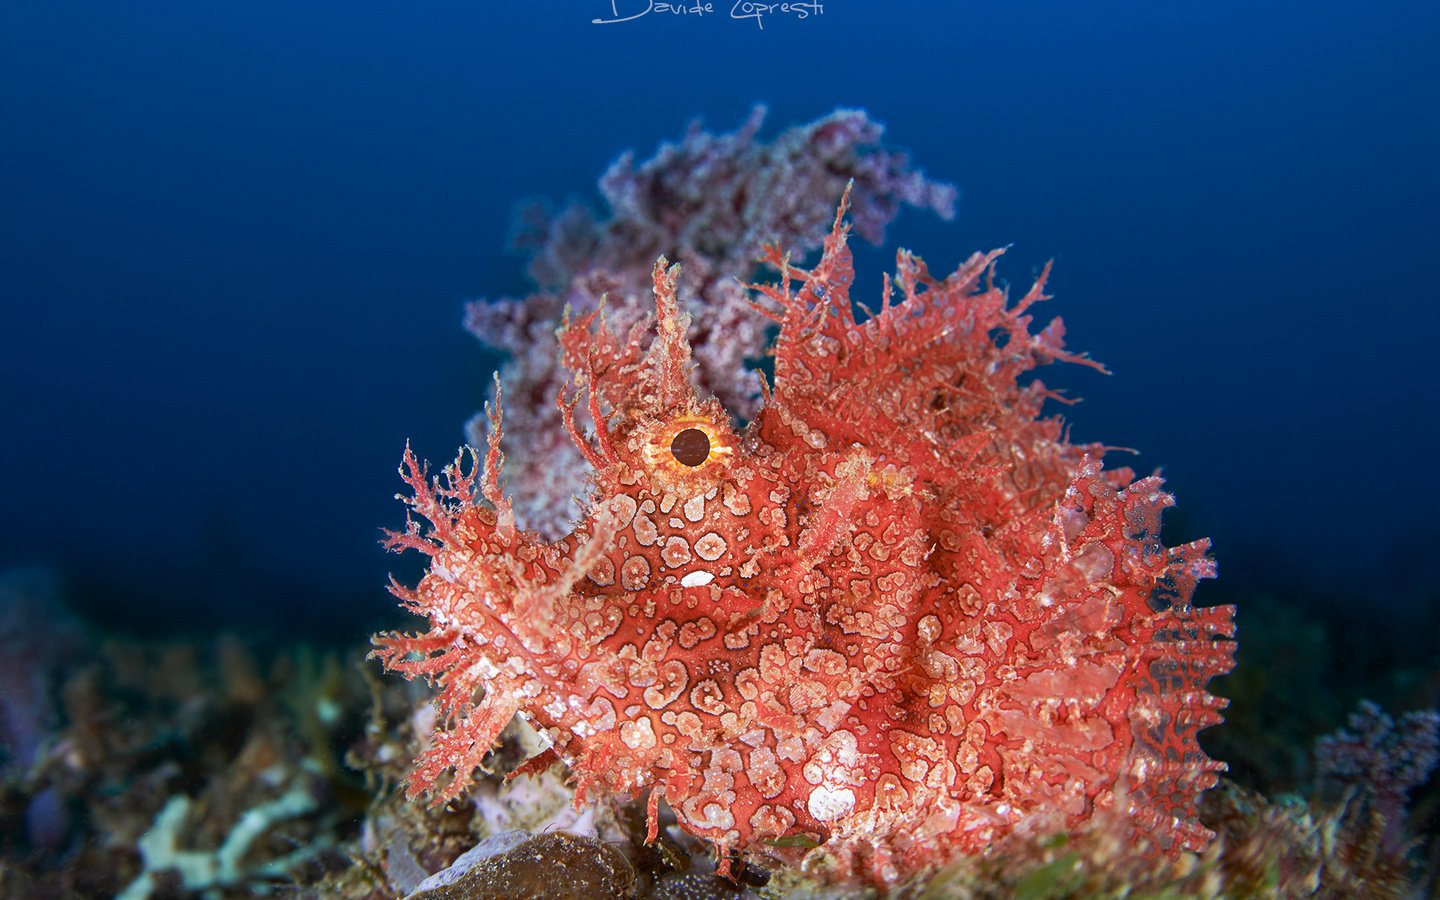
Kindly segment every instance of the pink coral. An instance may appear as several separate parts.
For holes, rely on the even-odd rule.
[[[700,385],[741,418],[755,414],[759,384],[747,361],[764,353],[767,323],[750,313],[742,280],[751,277],[763,244],[775,242],[803,254],[819,247],[829,227],[835,197],[852,181],[857,231],[877,244],[902,204],[932,209],[947,219],[953,212],[955,189],[923,178],[904,155],[879,148],[883,128],[860,110],[840,110],[813,122],[788,129],[768,143],[757,139],[766,111],[758,106],[739,131],[715,136],[693,125],[681,143],[663,145],[653,158],[637,166],[633,154],[625,154],[601,177],[600,188],[611,215],[602,221],[583,205],[573,205],[553,217],[537,204],[522,211],[517,245],[531,255],[529,272],[541,290],[520,300],[476,301],[467,306],[466,327],[485,343],[514,353],[500,374],[508,394],[521,402],[512,405],[506,449],[512,461],[511,491],[518,521],[552,538],[564,534],[574,519],[570,497],[583,492],[588,470],[564,434],[552,398],[570,376],[558,363],[554,334],[566,306],[583,315],[596,309],[603,296],[612,328],[622,333],[643,318],[649,304],[650,269],[661,254],[684,265],[681,287],[700,324],[690,336]],[[470,425],[472,443],[483,443],[485,419],[477,416]]]
[[[849,295],[854,272],[839,216],[813,270],[792,268],[777,249],[766,251],[783,280],[759,289],[757,311],[778,323],[773,384],[756,416],[740,431],[719,401],[698,393],[674,267],[654,266],[655,323],[620,331],[593,311],[568,321],[559,341],[583,394],[561,398],[561,419],[593,471],[590,498],[574,531],[552,542],[519,527],[501,483],[499,394],[483,474],[459,459],[433,483],[408,450],[403,471],[418,515],[390,544],[430,555],[429,570],[415,589],[394,588],[410,610],[430,620],[426,634],[378,636],[376,653],[391,670],[438,679],[443,724],[410,780],[409,792],[458,796],[511,715],[522,715],[553,745],[530,769],[563,760],[575,773],[581,794],[649,795],[652,830],[662,796],[682,827],[728,851],[830,859],[830,873],[888,885],[1009,836],[1076,829],[1099,816],[1128,823],[1134,843],[1158,853],[1203,848],[1212,836],[1196,819],[1195,802],[1221,769],[1195,742],[1225,704],[1205,684],[1234,663],[1232,608],[1191,606],[1196,580],[1214,575],[1205,540],[1167,549],[1159,541],[1161,511],[1172,503],[1157,478],[1101,468],[1102,447],[1069,445],[1059,419],[1039,415],[1050,392],[1031,371],[1054,360],[1095,365],[1063,350],[1060,321],[1029,330],[1044,278],[1013,306],[991,280],[997,253],[975,255],[946,279],[933,279],[919,259],[902,252],[875,314],[857,321]],[[573,411],[582,398],[596,428],[588,435],[575,426]]]
[[[1406,849],[1405,834],[1406,807],[1410,790],[1425,783],[1440,763],[1440,710],[1419,710],[1406,713],[1398,722],[1372,701],[1362,701],[1348,721],[1348,727],[1316,741],[1317,779],[1322,786],[1359,786],[1366,801],[1385,823],[1381,847],[1388,853],[1402,857]]]

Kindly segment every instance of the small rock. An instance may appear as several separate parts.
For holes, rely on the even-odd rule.
[[[488,838],[458,858],[452,865],[424,880],[405,900],[602,900],[625,897],[635,875],[622,853],[597,839],[558,832],[533,835],[514,830]]]

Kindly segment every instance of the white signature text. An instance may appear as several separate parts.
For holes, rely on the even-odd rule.
[[[650,16],[664,15],[702,18],[717,13],[713,0],[632,0],[610,0],[610,17],[599,17],[592,19],[592,24],[616,24],[635,21]],[[733,20],[752,21],[763,31],[767,17],[787,16],[797,20],[823,15],[825,5],[819,0],[786,0],[782,2],[758,2],[754,0],[730,0],[729,18]]]

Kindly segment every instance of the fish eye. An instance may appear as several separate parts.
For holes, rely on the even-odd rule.
[[[694,427],[684,429],[675,435],[669,448],[675,460],[689,467],[698,467],[704,464],[710,456],[711,446],[709,436],[702,430]]]

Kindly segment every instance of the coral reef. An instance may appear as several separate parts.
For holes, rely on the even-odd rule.
[[[1221,787],[1206,796],[1201,814],[1220,833],[1220,841],[1207,860],[1207,896],[1247,896],[1349,898],[1354,897],[1397,898],[1419,896],[1408,860],[1382,850],[1385,822],[1377,816],[1359,815],[1350,803],[1330,804],[1306,801],[1294,795],[1280,795],[1274,800],[1226,781]]]
[[[912,169],[906,156],[881,147],[882,127],[860,110],[839,110],[814,122],[789,128],[768,143],[757,139],[766,111],[758,106],[739,131],[715,136],[694,125],[680,143],[663,145],[653,158],[637,165],[633,154],[624,154],[599,180],[609,215],[601,220],[587,206],[573,204],[556,214],[533,202],[520,214],[516,245],[530,256],[529,273],[541,290],[522,299],[479,300],[467,305],[466,325],[483,343],[512,354],[500,373],[508,395],[514,398],[504,447],[513,464],[510,488],[518,523],[553,539],[569,531],[574,516],[570,498],[582,494],[589,469],[566,437],[552,400],[571,375],[560,364],[554,335],[565,307],[585,315],[604,301],[610,326],[622,335],[642,319],[649,305],[650,270],[661,254],[683,264],[682,291],[700,326],[690,335],[701,389],[718,397],[732,413],[747,419],[755,411],[759,385],[748,361],[764,353],[766,323],[751,314],[742,281],[751,277],[764,243],[777,243],[803,254],[817,249],[827,231],[835,198],[851,182],[856,231],[877,244],[902,204],[931,209],[947,219],[953,214],[955,188],[928,180]],[[483,445],[485,418],[477,416],[470,426],[472,444]]]
[[[656,838],[648,843],[647,803],[596,796],[578,808],[562,767],[507,781],[502,777],[543,744],[519,719],[512,720],[487,763],[496,773],[477,779],[463,796],[441,806],[409,802],[398,787],[427,743],[435,717],[423,684],[382,678],[357,646],[337,657],[301,646],[269,647],[262,653],[232,637],[143,642],[93,636],[93,626],[65,614],[58,582],[30,572],[0,578],[47,602],[6,609],[20,635],[64,621],[67,648],[79,665],[45,667],[27,701],[52,695],[60,700],[44,716],[29,769],[7,768],[0,789],[0,897],[31,899],[150,892],[150,896],[224,898],[287,893],[308,900],[380,900],[411,895],[430,878],[448,872],[453,896],[492,896],[500,884],[508,897],[551,897],[568,886],[588,885],[592,897],[704,900],[868,897],[874,890],[836,887],[820,871],[734,860],[730,881],[714,873],[705,844],[686,834],[662,803]],[[992,853],[963,857],[931,874],[911,877],[892,889],[893,896],[936,898],[1275,897],[1430,896],[1440,867],[1413,851],[1398,855],[1383,847],[1387,823],[1369,802],[1363,773],[1338,802],[1263,795],[1224,780],[1201,801],[1200,820],[1219,835],[1204,852],[1149,857],[1133,851],[1123,810],[1110,810],[1073,835],[1013,835]],[[1434,853],[1433,781],[1413,789],[1403,848],[1430,834],[1425,850]],[[26,812],[43,796],[56,799],[62,829],[47,842],[27,843]]]
[[[1316,745],[1317,773],[1322,790],[1340,785],[1359,789],[1371,813],[1386,825],[1381,849],[1393,856],[1403,856],[1406,808],[1410,792],[1427,781],[1440,762],[1440,711],[1426,710],[1408,712],[1398,723],[1373,702],[1363,701],[1349,720],[1349,728],[1320,739]]]
[[[61,711],[45,737],[30,772],[18,788],[30,808],[47,796],[70,815],[59,820],[64,829],[45,843],[7,850],[0,860],[0,897],[120,896],[129,899],[164,896],[248,897],[279,884],[315,880],[348,864],[341,847],[355,836],[356,814],[368,800],[358,795],[358,779],[337,762],[368,699],[353,668],[348,678],[302,649],[274,658],[268,672],[252,649],[233,639],[184,642],[102,640],[77,632],[71,664],[48,685],[61,699]],[[34,611],[26,630],[35,635],[57,618],[53,610]],[[7,809],[0,831],[10,837],[14,823]]]
[[[1030,308],[1043,298],[1044,275],[1015,305],[992,281],[996,253],[975,255],[945,280],[932,278],[918,259],[903,252],[874,314],[857,321],[849,294],[853,274],[843,218],[838,214],[817,266],[799,270],[774,246],[764,254],[782,281],[760,287],[756,311],[777,323],[774,383],[757,415],[739,432],[721,402],[697,393],[675,268],[654,266],[655,326],[618,332],[595,311],[567,320],[558,337],[565,362],[582,388],[595,433],[583,434],[572,416],[581,394],[558,398],[564,426],[593,471],[593,493],[574,532],[554,542],[521,528],[500,483],[502,427],[498,388],[483,472],[460,456],[435,482],[407,449],[403,472],[419,517],[388,543],[432,558],[417,588],[393,587],[408,609],[430,620],[428,633],[379,635],[377,655],[391,670],[439,679],[441,723],[410,780],[410,794],[462,795],[505,724],[518,712],[552,742],[524,771],[567,762],[587,794],[648,795],[651,836],[662,795],[685,830],[715,842],[723,874],[734,850],[792,859],[841,881],[856,876],[887,886],[1013,836],[1082,829],[1098,817],[1125,823],[1126,842],[1162,854],[1206,848],[1212,833],[1197,822],[1195,805],[1220,768],[1194,741],[1223,705],[1204,685],[1233,664],[1231,608],[1193,608],[1195,582],[1214,573],[1203,541],[1168,549],[1159,543],[1159,513],[1172,502],[1155,479],[1100,467],[1101,447],[1069,445],[1060,419],[1039,414],[1051,392],[1031,372],[1048,361],[1089,362],[1064,350],[1059,320],[1032,334]]]
[[[149,828],[137,841],[144,866],[139,875],[117,896],[118,900],[147,900],[170,874],[178,879],[181,888],[187,891],[199,891],[224,887],[240,887],[283,879],[299,864],[327,848],[327,841],[319,840],[256,865],[246,866],[242,861],[251,851],[256,840],[273,828],[315,812],[317,801],[303,785],[297,785],[281,796],[245,811],[216,848],[184,849],[181,845],[193,824],[193,800],[182,794],[171,797]]]
[[[60,721],[60,710],[54,686],[66,662],[85,641],[84,632],[65,606],[62,582],[55,572],[40,567],[0,571],[0,655],[5,663],[0,668],[0,783],[25,784],[44,759],[47,747]],[[62,845],[69,826],[69,816],[59,794],[51,788],[32,789],[24,801],[23,826],[0,828],[0,848],[9,850],[12,845],[39,851],[54,851]],[[44,622],[43,640],[37,640],[36,624]]]

